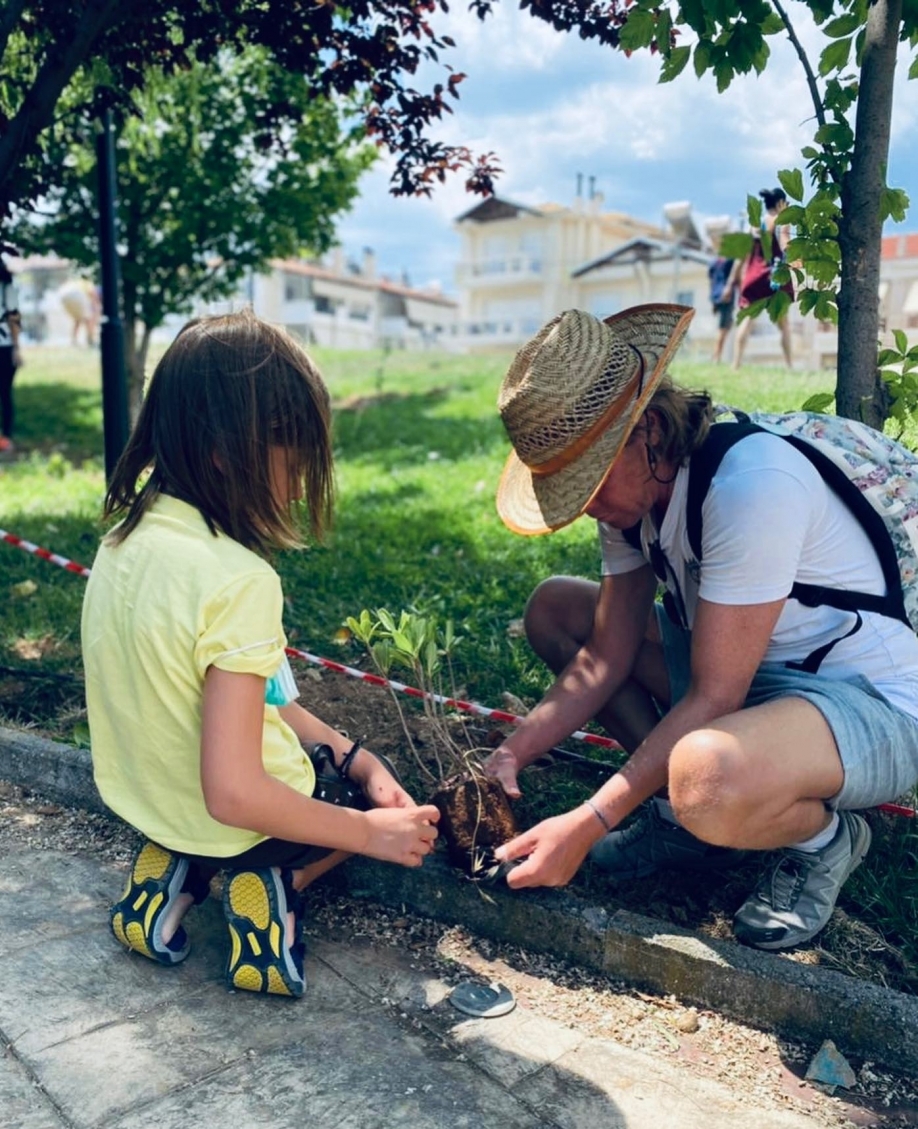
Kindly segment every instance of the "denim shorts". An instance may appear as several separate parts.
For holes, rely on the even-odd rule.
[[[918,782],[918,721],[893,705],[863,676],[842,680],[790,669],[779,663],[763,663],[755,674],[743,707],[751,707],[784,697],[799,697],[812,703],[820,712],[832,731],[841,759],[845,778],[841,791],[826,801],[829,807],[841,809],[861,809],[892,801],[907,794]],[[659,604],[657,615],[669,678],[672,704],[676,702],[687,692],[690,675],[690,633],[674,624]]]

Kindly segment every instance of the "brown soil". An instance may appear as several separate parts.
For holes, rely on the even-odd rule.
[[[445,841],[451,863],[473,878],[487,876],[497,865],[493,850],[516,836],[517,828],[509,802],[499,783],[478,773],[469,773],[460,777],[447,780],[431,797],[431,801],[440,811],[438,830]]]

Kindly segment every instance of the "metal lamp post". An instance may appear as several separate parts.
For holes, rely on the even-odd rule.
[[[98,182],[99,235],[102,297],[102,314],[100,334],[102,383],[104,452],[106,480],[110,481],[115,466],[127,442],[129,428],[123,327],[120,310],[120,273],[116,242],[116,174],[113,130],[110,110],[106,109],[102,116],[96,142]]]

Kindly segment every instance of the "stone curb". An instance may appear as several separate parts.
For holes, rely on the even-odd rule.
[[[623,910],[610,911],[567,890],[510,892],[504,888],[483,888],[465,879],[440,856],[433,856],[417,871],[359,858],[329,876],[335,888],[352,896],[398,907],[499,940],[552,955],[658,993],[673,995],[685,1002],[716,1010],[741,1021],[816,1044],[831,1037],[844,1053],[855,1054],[913,1076],[918,1075],[918,999],[835,972],[723,941],[702,937],[672,925]],[[106,811],[93,783],[89,751],[46,740],[21,731],[0,729],[0,778],[62,803],[95,812]]]

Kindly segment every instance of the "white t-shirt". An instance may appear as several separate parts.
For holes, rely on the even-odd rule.
[[[756,433],[727,450],[702,505],[702,559],[699,565],[690,548],[686,526],[687,464],[679,470],[658,537],[672,574],[667,586],[681,595],[690,628],[699,598],[723,605],[747,605],[773,601],[787,596],[794,581],[881,595],[886,592],[879,560],[859,523],[804,456],[779,437]],[[891,702],[918,719],[918,638],[905,624],[876,613],[861,612],[864,625],[829,651],[818,672],[832,679],[862,674]],[[800,661],[822,645],[842,636],[855,624],[855,614],[823,606],[811,609],[788,599],[776,624],[763,661],[779,663]],[[628,543],[621,531],[599,523],[604,575],[622,574],[646,564],[646,558]],[[655,539],[649,516],[643,528],[645,544]]]

